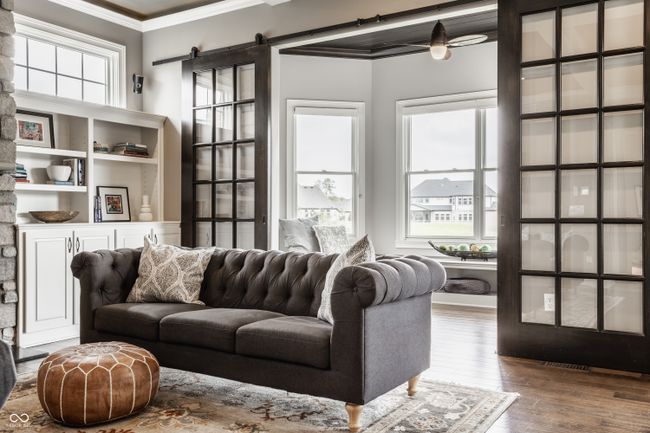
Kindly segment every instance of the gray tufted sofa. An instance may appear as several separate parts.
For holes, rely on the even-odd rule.
[[[344,268],[336,277],[331,301],[335,325],[331,325],[316,318],[326,274],[336,256],[319,253],[295,253],[231,250],[220,249],[215,252],[206,270],[200,298],[206,305],[151,303],[124,303],[137,277],[141,249],[122,249],[115,251],[83,252],[74,257],[71,270],[81,283],[81,343],[121,340],[146,348],[156,355],[161,365],[289,391],[336,399],[347,403],[350,431],[359,431],[361,406],[403,383],[409,382],[409,395],[414,393],[418,375],[429,367],[431,328],[431,292],[443,286],[446,276],[444,269],[436,261],[416,256],[391,258]]]

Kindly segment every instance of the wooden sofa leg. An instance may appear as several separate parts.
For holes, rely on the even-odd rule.
[[[421,375],[417,375],[410,379],[409,378],[407,392],[409,397],[413,397],[416,394],[417,390],[417,385]]]
[[[348,423],[350,432],[352,433],[356,433],[360,431],[362,426],[361,423],[361,417],[364,406],[351,403],[346,403],[345,408],[348,414],[349,419]]]

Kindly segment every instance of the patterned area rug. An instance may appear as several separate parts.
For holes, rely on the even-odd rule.
[[[161,373],[161,389],[149,407],[137,415],[110,423],[86,428],[67,428],[55,423],[43,412],[38,401],[35,374],[23,376],[0,414],[0,433],[25,431],[36,433],[71,432],[80,433],[148,433],[186,432],[195,433],[286,433],[347,431],[347,415],[341,402],[280,391],[177,370],[162,368]],[[407,397],[405,385],[396,389],[365,406],[363,418],[366,433],[411,432],[446,433],[484,433],[518,396],[513,393],[506,393],[423,380],[418,384],[418,394],[413,398]]]

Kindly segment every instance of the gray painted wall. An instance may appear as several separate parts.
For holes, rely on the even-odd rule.
[[[277,6],[261,5],[222,15],[145,33],[143,39],[143,67],[145,78],[143,110],[170,117],[165,127],[165,218],[171,220],[180,219],[180,141],[181,119],[180,105],[181,89],[181,64],[176,63],[153,67],[151,61],[186,54],[193,45],[206,50],[253,41],[256,33],[261,33],[268,37],[291,33],[354,20],[361,17],[366,18],[371,16],[442,3],[447,0],[293,0]]]
[[[40,20],[126,46],[126,90],[127,108],[135,110],[141,110],[143,105],[142,95],[135,95],[131,90],[131,77],[133,73],[142,74],[142,33],[76,11],[45,0],[17,0],[15,4],[15,12],[19,14]]]

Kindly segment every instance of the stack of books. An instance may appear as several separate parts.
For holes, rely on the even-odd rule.
[[[86,184],[85,181],[85,159],[75,158],[71,158],[69,159],[65,159],[62,161],[63,165],[67,165],[71,167],[71,175],[69,181],[61,182],[50,182],[58,185],[66,185],[83,186]]]
[[[108,146],[104,144],[101,144],[96,141],[94,141],[93,144],[93,149],[95,153],[106,153],[106,154],[110,153],[110,150]]]
[[[131,156],[148,158],[149,156],[147,145],[126,142],[124,143],[118,143],[113,146],[112,153],[118,155]]]
[[[30,181],[27,177],[27,172],[25,168],[24,164],[18,163],[16,163],[16,167],[14,172],[12,173],[7,173],[12,175],[17,183],[30,183]],[[1,173],[5,175],[6,172]]]

